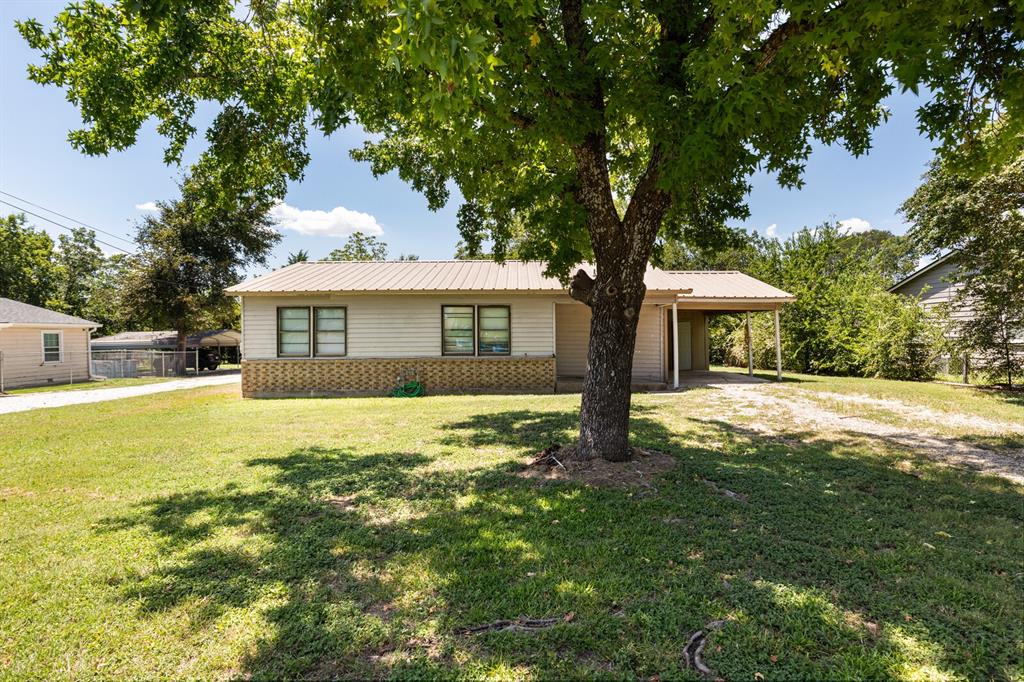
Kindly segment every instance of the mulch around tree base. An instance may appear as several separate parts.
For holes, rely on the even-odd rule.
[[[622,488],[652,488],[654,479],[671,470],[677,465],[676,459],[670,455],[640,448],[632,448],[633,455],[630,460],[622,462],[611,462],[601,459],[582,461],[575,458],[576,445],[549,448],[530,458],[519,476],[530,479],[545,481],[569,481],[595,487]],[[541,459],[544,463],[533,463]]]

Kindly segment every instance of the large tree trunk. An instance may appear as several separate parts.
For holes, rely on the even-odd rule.
[[[185,376],[187,373],[187,359],[186,357],[188,333],[179,328],[177,331],[177,342],[176,346],[177,350],[175,354],[175,373],[179,376]],[[198,366],[197,373],[198,375]]]
[[[587,369],[583,385],[578,450],[580,459],[602,458],[611,461],[624,461],[630,459],[629,434],[629,416],[631,401],[631,376],[638,317],[644,295],[643,270],[639,274],[639,287],[635,281],[625,287],[619,284],[621,277],[607,277],[601,269],[594,284],[590,304],[592,314]]]

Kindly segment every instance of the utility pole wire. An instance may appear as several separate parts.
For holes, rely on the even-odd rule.
[[[0,193],[18,201],[43,210],[47,212],[58,216],[81,226],[120,240],[130,244],[134,245],[134,241],[130,239],[92,226],[84,222],[63,214],[47,207],[17,196],[0,189]]]
[[[63,229],[73,232],[75,228],[70,227],[41,215],[28,210],[23,207],[17,205],[0,198],[0,203],[13,207],[19,211],[43,220]],[[128,255],[133,255],[135,254],[121,247],[98,239],[94,239],[95,242],[99,243]]]

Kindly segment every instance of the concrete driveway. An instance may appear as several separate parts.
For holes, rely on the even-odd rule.
[[[220,374],[209,376],[189,377],[156,383],[125,387],[59,391],[0,396],[0,414],[79,404],[101,402],[178,390],[229,384],[236,384],[240,382],[240,373],[235,372],[228,374]]]

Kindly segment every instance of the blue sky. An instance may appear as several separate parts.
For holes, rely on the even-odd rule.
[[[25,65],[36,59],[12,25],[15,19],[34,17],[46,22],[66,3],[47,0],[0,0],[0,189],[128,239],[143,211],[137,208],[155,200],[173,198],[180,171],[162,163],[163,142],[150,123],[141,132],[136,147],[105,157],[85,157],[72,149],[66,139],[67,132],[81,123],[75,108],[66,101],[62,91],[33,84],[25,77]],[[451,258],[458,236],[455,221],[456,203],[436,213],[428,211],[425,200],[393,174],[374,179],[368,165],[350,160],[348,150],[362,144],[364,133],[355,126],[328,137],[311,135],[311,163],[302,182],[293,184],[279,213],[283,238],[271,258],[270,267],[283,263],[288,253],[304,248],[316,259],[343,243],[345,231],[359,227],[371,232],[378,230],[395,258],[401,253],[414,253],[425,259]],[[869,225],[902,234],[906,227],[897,213],[898,205],[914,190],[932,154],[930,142],[917,133],[915,117],[916,100],[910,95],[893,97],[888,103],[893,115],[888,124],[877,130],[872,153],[857,159],[841,148],[818,146],[807,165],[803,190],[782,190],[768,175],[755,176],[749,201],[751,216],[742,226],[783,237],[804,226],[830,219],[851,220],[861,228]],[[62,230],[30,216],[30,220],[56,235]],[[130,249],[129,244],[99,235],[103,239]],[[0,203],[0,212],[14,210]],[[194,159],[197,144],[189,152]]]

